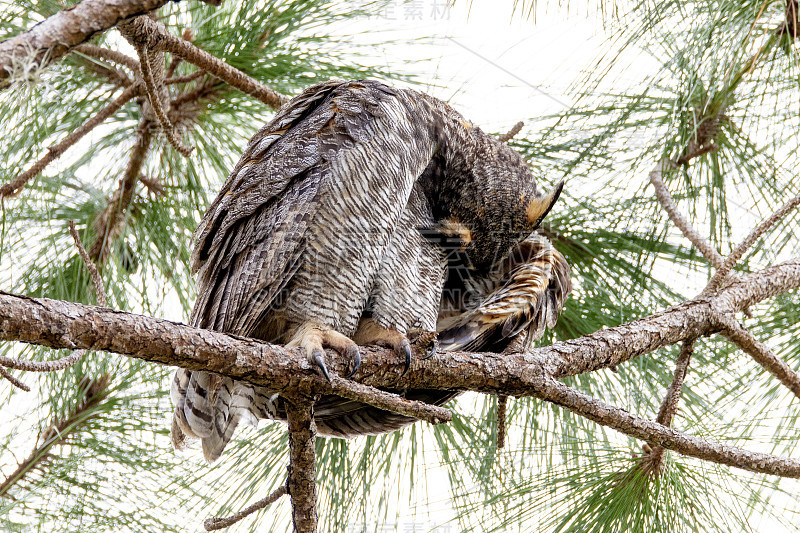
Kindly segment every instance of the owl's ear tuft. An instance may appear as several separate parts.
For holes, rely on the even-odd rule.
[[[559,197],[564,185],[563,179],[547,194],[531,199],[526,208],[526,215],[529,222],[534,228],[538,227],[541,222],[549,212]]]

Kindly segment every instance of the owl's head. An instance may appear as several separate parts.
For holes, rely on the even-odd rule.
[[[474,191],[463,191],[464,202],[453,210],[454,219],[469,229],[469,243],[464,247],[473,264],[479,268],[486,268],[508,252],[510,248],[529,236],[538,227],[557,201],[565,183],[560,182],[548,192],[541,191],[526,161],[516,151],[486,135],[486,142],[471,166],[471,176],[464,182],[473,186]]]

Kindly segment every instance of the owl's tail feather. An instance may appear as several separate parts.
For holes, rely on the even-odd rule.
[[[171,431],[173,445],[177,450],[185,449],[192,439],[200,439],[205,458],[210,463],[218,459],[240,422],[256,426],[258,413],[254,399],[256,395],[253,386],[237,382],[213,373],[191,371],[178,368],[172,381],[171,396],[175,406]]]

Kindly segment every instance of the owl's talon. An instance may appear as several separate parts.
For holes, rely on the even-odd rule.
[[[437,354],[439,345],[438,346],[438,341],[434,340],[432,343],[432,347],[427,355],[421,358],[421,360],[425,360],[429,359]]]
[[[409,341],[407,339],[403,339],[395,348],[396,353],[405,357],[404,369],[401,375],[401,377],[407,373],[410,368],[412,357],[412,352]]]
[[[327,381],[331,381],[324,359],[324,351],[316,349],[312,351],[312,363],[318,366]]]
[[[350,379],[356,372],[359,368],[361,363],[361,359],[360,352],[357,346],[353,345],[347,349],[347,356],[353,360],[353,368],[350,372],[345,378]]]

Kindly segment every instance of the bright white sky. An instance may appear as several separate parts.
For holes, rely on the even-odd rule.
[[[405,3],[395,0],[377,16],[367,17],[343,24],[344,33],[370,31],[374,34],[361,36],[356,40],[367,42],[386,38],[431,40],[430,44],[423,43],[387,45],[376,50],[376,61],[395,71],[419,73],[419,79],[430,84],[423,90],[455,105],[466,117],[488,131],[505,131],[518,121],[532,116],[552,114],[565,109],[571,102],[565,91],[579,73],[595,59],[606,36],[599,13],[555,8],[544,6],[555,2],[542,2],[534,20],[519,8],[514,12],[514,1],[460,1],[448,8],[443,0],[418,0]]]

